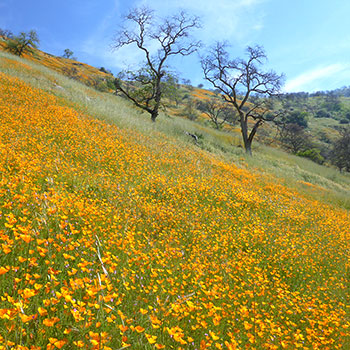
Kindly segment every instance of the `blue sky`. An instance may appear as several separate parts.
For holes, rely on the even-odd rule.
[[[12,30],[16,34],[20,31],[36,30],[41,41],[40,48],[52,54],[62,55],[65,48],[71,49],[80,61],[99,67],[103,66],[110,69],[115,73],[124,68],[136,66],[143,57],[132,47],[113,52],[109,49],[112,39],[121,23],[121,15],[126,13],[129,8],[145,4],[157,10],[160,16],[166,16],[174,13],[181,9],[200,16],[202,20],[202,29],[197,31],[196,36],[208,46],[218,40],[227,40],[230,44],[231,57],[243,57],[245,46],[259,44],[265,48],[268,58],[267,68],[286,74],[286,82],[284,90],[290,92],[328,90],[350,85],[350,1],[346,0],[159,0],[59,0],[0,0],[0,28]],[[189,78],[195,86],[203,81],[198,54],[193,56],[174,60],[172,64],[182,78]]]

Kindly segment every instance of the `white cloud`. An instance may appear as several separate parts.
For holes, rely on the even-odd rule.
[[[350,68],[349,64],[343,64],[338,63],[334,64],[331,64],[327,66],[319,67],[312,70],[307,71],[287,81],[283,89],[287,92],[310,91],[325,90],[321,86],[325,85],[321,83],[326,79],[329,83],[329,88],[327,89],[332,89],[332,79],[337,80],[340,73],[350,75]]]
[[[135,6],[146,5],[156,10],[156,14],[162,17],[172,15],[180,10],[184,10],[191,14],[199,16],[203,27],[195,32],[194,36],[209,45],[218,40],[226,40],[232,43],[236,43],[241,41],[245,41],[242,46],[246,46],[246,41],[251,39],[250,34],[259,31],[263,28],[263,21],[264,15],[259,5],[269,0],[171,0],[140,0],[136,2]],[[120,18],[121,6],[120,1],[115,0],[113,11],[108,11],[109,14],[101,21],[97,29],[81,44],[81,50],[89,55],[98,57],[104,61],[106,65],[111,68],[122,69],[135,65],[144,59],[142,52],[130,46],[111,53],[110,46],[113,34],[117,29],[118,23]],[[123,7],[123,13],[128,11]]]
[[[226,40],[230,41],[246,39],[251,31],[262,29],[263,25],[262,22],[263,14],[257,6],[269,0],[190,0],[171,0],[167,1],[161,0],[141,0],[140,4],[146,4],[155,9],[163,15],[167,15],[181,9],[185,10],[200,17],[202,21],[202,29],[198,32],[198,36],[204,41],[210,43],[219,40]]]

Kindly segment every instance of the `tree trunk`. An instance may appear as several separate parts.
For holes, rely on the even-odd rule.
[[[248,130],[247,119],[243,113],[240,116],[241,131],[243,139],[244,145],[245,150],[247,154],[252,155],[251,146],[251,141],[248,136]]]
[[[160,75],[157,79],[156,86],[155,101],[155,105],[153,109],[151,114],[151,118],[152,122],[155,122],[157,117],[158,117],[160,104],[161,98],[160,80]]]
[[[249,140],[245,146],[245,149],[246,153],[250,156],[252,156],[251,142]]]
[[[151,118],[152,122],[155,122],[158,115],[158,109],[154,109],[151,114]]]

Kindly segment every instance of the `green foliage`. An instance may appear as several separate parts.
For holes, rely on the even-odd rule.
[[[93,87],[99,91],[104,92],[108,92],[115,89],[115,85],[114,80],[113,78],[96,78],[93,82]]]
[[[67,49],[64,50],[64,54],[61,56],[64,58],[75,60],[77,60],[76,56],[75,58],[74,55],[73,51],[71,51],[71,50],[67,48]]]
[[[327,110],[323,109],[319,109],[315,114],[315,118],[332,118],[332,116]]]
[[[182,111],[182,115],[191,120],[196,120],[198,117],[198,113],[196,108],[196,104],[193,98],[189,97],[185,99],[184,106]]]
[[[28,33],[24,32],[22,32],[17,36],[13,36],[13,37],[6,40],[6,49],[12,53],[18,56],[22,56],[25,52],[33,54],[33,48],[38,48],[39,40],[36,31],[32,30]]]
[[[113,75],[113,72],[112,74],[111,70],[104,68],[106,67],[101,67],[99,70],[104,73],[111,75]]]
[[[175,76],[164,70],[162,73],[162,78],[158,87],[157,76],[152,69],[150,69],[147,65],[135,71],[123,71],[119,73],[116,80],[117,83],[116,90],[121,91],[139,107],[144,107],[152,110],[156,108],[156,105],[160,103],[160,107],[164,109],[166,108],[166,103],[162,100],[158,101],[157,97],[157,93],[160,93],[162,97],[179,101],[180,98],[178,94],[178,81]]]
[[[145,66],[135,71],[123,71],[118,74],[118,83],[117,90],[123,87],[130,97],[132,99],[136,101],[140,106],[144,106],[148,108],[154,108],[155,102],[154,95],[155,97],[155,80],[156,78],[154,73],[149,67]],[[124,80],[126,83],[125,85]]]
[[[161,82],[160,87],[161,85],[162,96],[170,100],[170,101],[174,101],[176,105],[178,105],[181,99],[181,94],[178,79],[176,76],[168,72],[164,72],[164,75]],[[164,105],[164,100],[163,102],[163,107]]]
[[[234,109],[224,104],[216,98],[211,98],[213,99],[202,101],[197,102],[197,109],[202,112],[206,114],[210,119],[211,123],[215,126],[216,129],[220,129],[225,122],[232,124],[238,121],[238,116]]]
[[[292,110],[294,111],[290,111],[285,114],[280,118],[280,122],[284,124],[295,124],[303,128],[307,128],[308,126],[308,113],[304,111],[296,110]]]
[[[336,112],[340,111],[342,106],[341,107],[341,102],[338,96],[331,92],[326,95],[324,101],[323,99],[322,107],[329,111]]]
[[[320,150],[316,148],[311,148],[313,149],[309,149],[302,151],[298,152],[296,155],[298,156],[307,158],[319,164],[323,164],[325,159],[324,158],[320,153]]]

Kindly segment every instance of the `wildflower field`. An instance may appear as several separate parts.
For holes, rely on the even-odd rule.
[[[346,349],[350,348],[349,295],[350,218],[348,211],[305,198],[296,192],[203,151],[182,147],[164,134],[155,138],[97,120],[68,105],[65,101],[0,72],[0,349],[169,349]]]

